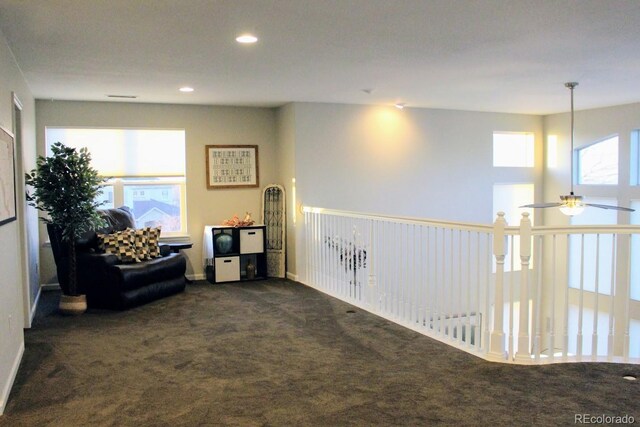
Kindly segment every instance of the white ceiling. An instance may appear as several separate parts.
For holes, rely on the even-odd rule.
[[[419,107],[543,114],[569,110],[567,81],[580,81],[576,94],[576,109],[640,102],[640,0],[0,0],[0,26],[36,98],[75,100],[109,100],[106,94],[137,95],[137,102],[262,106],[275,106],[294,101],[367,104],[406,103],[408,107]],[[236,35],[253,31],[261,40],[251,47],[234,42]],[[195,92],[186,95],[177,91],[183,85],[194,86]]]

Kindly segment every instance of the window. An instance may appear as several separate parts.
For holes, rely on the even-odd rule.
[[[615,136],[592,144],[577,151],[578,177],[578,183],[584,185],[618,185],[618,136]]]
[[[493,132],[493,167],[534,167],[534,133],[519,133]]]
[[[68,146],[79,148],[86,147],[91,154],[93,167],[97,169],[101,176],[110,177],[97,201],[105,202],[101,207],[108,208],[126,205],[133,211],[138,227],[162,225],[162,236],[186,235],[185,142],[185,130],[68,128],[48,127],[46,131],[47,153],[50,153],[50,145],[58,141]]]

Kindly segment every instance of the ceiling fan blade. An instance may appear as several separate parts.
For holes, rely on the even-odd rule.
[[[585,203],[586,206],[589,206],[603,209],[616,210],[623,211],[632,212],[636,211],[633,209],[624,207],[608,205],[597,204]]]
[[[537,203],[520,206],[518,207],[521,208],[542,208],[557,207],[562,205],[562,203],[558,202],[551,202],[547,203]]]

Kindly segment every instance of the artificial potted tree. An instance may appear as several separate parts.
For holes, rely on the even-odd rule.
[[[86,297],[77,286],[76,261],[76,240],[87,231],[104,226],[104,222],[97,209],[100,204],[95,201],[97,195],[101,194],[105,178],[99,176],[97,171],[91,167],[91,156],[86,148],[77,150],[57,142],[51,146],[52,153],[50,157],[38,156],[36,168],[26,175],[25,183],[34,189],[26,195],[29,204],[39,210],[47,213],[48,217],[40,217],[46,223],[51,242],[60,240],[66,247],[68,276],[66,280],[59,278],[62,291],[60,310],[66,314],[80,314],[87,310]],[[58,271],[65,271],[59,267]]]

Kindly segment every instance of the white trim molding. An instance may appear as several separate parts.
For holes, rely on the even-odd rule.
[[[4,414],[4,412],[12,388],[24,353],[25,347],[24,342],[25,341],[21,342],[19,350],[13,362],[10,373],[9,378],[7,382],[4,386],[2,390],[2,394],[0,396],[0,416]]]

